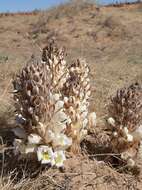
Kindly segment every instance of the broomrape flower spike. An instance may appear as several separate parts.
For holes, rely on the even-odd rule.
[[[136,83],[127,87],[121,88],[123,89],[118,90],[115,96],[111,98],[111,100],[108,111],[109,111],[110,118],[108,120],[109,127],[112,133],[112,138],[111,140],[113,152],[120,153],[122,159],[126,160],[129,167],[130,166],[134,166],[135,162],[135,158],[139,155],[139,149],[141,149],[142,131],[141,122],[142,122],[141,117],[142,119],[142,87],[140,84]]]
[[[85,60],[80,59],[69,65],[64,58],[65,56],[64,48],[58,49],[55,43],[51,42],[43,49],[42,60],[36,60],[32,58],[30,63],[28,63],[16,77],[13,82],[15,106],[17,113],[16,119],[20,127],[24,129],[26,135],[25,139],[21,143],[24,147],[24,153],[33,152],[37,152],[38,160],[43,164],[48,164],[55,165],[58,167],[62,167],[66,151],[72,151],[75,144],[78,150],[81,142],[87,133],[88,126],[90,125],[94,127],[96,124],[96,114],[92,113],[89,117],[89,100],[91,92],[89,74],[89,69]],[[21,146],[17,146],[21,149]]]

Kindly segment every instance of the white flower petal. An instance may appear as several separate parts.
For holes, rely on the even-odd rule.
[[[55,165],[58,167],[63,167],[63,163],[66,159],[64,151],[56,151],[54,154]]]
[[[113,126],[114,127],[115,126],[115,122],[114,118],[110,117],[111,118],[107,118],[109,119],[107,120],[109,124]]]
[[[31,144],[39,144],[42,139],[39,135],[35,134],[30,134],[28,137],[28,143]]]
[[[53,149],[47,146],[41,145],[43,146],[39,146],[37,150],[37,157],[39,162],[40,160],[42,164],[46,164],[50,163],[52,165],[54,162],[54,154],[52,150]]]
[[[68,101],[68,97],[64,97],[64,103],[67,103]]]
[[[113,136],[116,137],[118,136],[118,134],[115,130],[115,132],[113,132]]]
[[[37,154],[38,161],[41,161],[42,159],[42,151],[38,150],[40,149],[38,147]]]
[[[130,167],[134,167],[135,165],[135,161],[133,159],[129,158],[127,162],[127,165]]]
[[[127,134],[127,140],[128,142],[132,142],[133,140],[133,136],[131,134]]]
[[[53,139],[53,145],[54,147],[58,147],[58,146],[63,148],[67,148],[67,147],[71,146],[72,142],[72,139],[63,134],[57,134],[55,137],[54,141]]]

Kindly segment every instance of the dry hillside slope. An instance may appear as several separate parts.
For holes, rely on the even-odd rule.
[[[104,120],[107,113],[106,106],[109,100],[109,97],[115,93],[117,89],[136,81],[142,83],[142,4],[135,4],[117,7],[110,6],[98,8],[94,5],[85,4],[81,4],[77,6],[73,4],[67,4],[45,11],[38,11],[33,14],[24,14],[0,15],[0,128],[4,127],[11,126],[13,122],[14,112],[11,91],[12,87],[11,83],[12,76],[28,61],[32,55],[38,56],[41,54],[41,50],[46,44],[49,39],[53,38],[57,41],[59,45],[65,46],[68,54],[67,59],[69,62],[81,57],[86,59],[91,69],[91,84],[92,86],[91,109],[97,113],[98,123],[100,127],[97,131],[103,130]],[[66,168],[65,173],[61,173],[55,169],[51,169],[47,172],[43,172],[35,178],[28,181],[24,181],[14,187],[10,182],[8,189],[29,189],[36,190],[53,189],[68,190],[72,189],[89,190],[98,189],[96,190],[114,189],[131,190],[135,189],[140,190],[142,187],[141,175],[137,176],[127,173],[120,173],[103,162],[98,162],[94,159],[82,156],[78,159],[72,158],[65,164]]]

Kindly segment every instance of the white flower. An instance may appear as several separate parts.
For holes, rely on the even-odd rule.
[[[118,134],[115,130],[115,132],[113,132],[113,136],[116,137],[118,136]]]
[[[121,153],[121,157],[123,160],[127,160],[132,157],[132,154],[130,152],[126,151]]]
[[[56,134],[55,138],[53,140],[53,146],[55,147],[59,147],[66,148],[70,146],[71,146],[72,142],[72,139],[63,134]]]
[[[133,136],[131,134],[127,134],[127,140],[128,142],[132,142],[133,140]]]
[[[68,97],[64,97],[64,103],[68,103]]]
[[[31,144],[39,144],[40,143],[42,139],[39,135],[35,134],[30,134],[28,137],[28,143]]]
[[[115,126],[115,122],[114,118],[110,117],[111,118],[107,118],[109,119],[107,120],[109,124],[113,126],[114,127]]]
[[[126,127],[124,127],[123,130],[124,135],[127,136],[129,133],[128,128]]]
[[[130,167],[134,167],[135,165],[135,161],[133,159],[129,158],[127,162],[127,165]]]
[[[53,166],[55,163],[54,158],[54,154],[52,150],[53,149],[47,146],[41,145],[43,146],[39,146],[37,150],[37,157],[39,162],[40,160],[41,164],[51,164]]]
[[[133,135],[128,133],[130,132],[129,131],[127,127],[123,127],[125,128],[122,128],[123,133],[126,138],[128,142],[132,142],[133,140]]]
[[[56,151],[54,154],[55,165],[58,167],[63,167],[63,163],[66,159],[64,151],[60,150],[61,151]]]
[[[59,133],[65,129],[66,128],[66,124],[69,123],[69,117],[62,111],[64,110],[61,110],[59,111],[53,115],[53,118],[51,120],[51,125],[53,132],[58,133]]]

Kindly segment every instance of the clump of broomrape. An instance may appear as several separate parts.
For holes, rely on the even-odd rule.
[[[91,93],[89,75],[89,69],[85,61],[80,59],[69,65],[64,58],[65,57],[65,53],[64,49],[58,49],[54,43],[49,43],[49,45],[43,49],[42,59],[38,61],[33,60],[25,66],[19,74],[18,73],[13,82],[14,90],[14,96],[16,111],[16,121],[24,130],[26,134],[26,139],[15,139],[14,145],[16,154],[19,151],[25,154],[35,152],[39,161],[43,164],[49,164],[52,166],[62,167],[65,159],[65,152],[68,151],[77,152],[82,141],[87,133],[88,126],[94,126],[96,121],[96,117],[95,113],[89,113],[88,109],[89,103],[89,98]]]
[[[140,84],[136,83],[126,87],[119,90],[118,90],[115,96],[111,98],[111,102],[109,106],[109,112],[110,118],[108,118],[108,122],[112,133],[111,134],[111,141],[113,150],[115,153],[119,153],[121,154],[121,158],[126,161],[128,165],[132,166],[135,165],[135,161],[134,161],[137,155],[138,154],[142,152],[140,149],[141,149],[142,137],[142,87]]]

